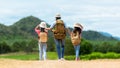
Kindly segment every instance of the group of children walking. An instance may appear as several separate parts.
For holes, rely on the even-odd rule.
[[[79,52],[80,48],[81,34],[83,27],[81,24],[77,23],[74,24],[74,28],[72,32],[69,30],[63,20],[61,20],[61,18],[60,14],[57,14],[55,17],[56,19],[54,23],[49,27],[51,28],[47,28],[47,26],[45,22],[41,22],[40,24],[35,27],[35,31],[38,35],[38,39],[39,53],[39,59],[42,60],[46,60],[46,56],[47,42],[46,44],[47,40],[48,30],[51,30],[54,34],[54,40],[56,44],[56,48],[58,56],[59,61],[60,60],[64,60],[64,50],[65,42],[66,32],[67,32],[69,33],[71,37],[71,41],[73,45],[75,50],[75,54],[76,56],[75,60],[79,60]]]

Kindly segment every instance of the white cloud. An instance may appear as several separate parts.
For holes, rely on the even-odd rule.
[[[120,30],[119,25],[120,27],[119,21],[120,23],[120,1],[118,0],[77,0],[73,1],[57,0],[50,1],[52,0],[9,0],[11,1],[5,0],[0,0],[0,7],[1,5],[0,12],[0,22],[6,24],[6,25],[10,25],[22,18],[27,16],[32,15],[44,20],[50,24],[52,24],[52,21],[54,21],[54,17],[56,13],[61,13],[62,17],[62,18],[66,23],[67,25],[72,27],[75,22],[79,22],[84,26],[84,30],[89,30],[89,29],[93,30],[109,32],[110,33],[117,36],[120,36],[120,33],[117,31]]]

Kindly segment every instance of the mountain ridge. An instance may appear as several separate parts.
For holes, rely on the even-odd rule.
[[[36,37],[37,39],[37,34],[35,33],[34,28],[39,24],[40,24],[41,21],[44,21],[36,17],[32,16],[28,16],[26,17],[25,17],[16,22],[12,25],[8,26],[1,24],[0,23],[0,27],[2,27],[0,30],[0,36],[1,34],[0,39],[3,39],[4,36],[6,38],[11,37],[17,37],[15,38],[19,37],[27,39],[27,38]],[[84,38],[88,40],[117,40],[111,36],[112,37],[108,37],[103,35],[99,32],[90,30],[86,31],[83,31],[82,36]],[[51,37],[52,33],[50,31],[49,33],[49,37]],[[48,23],[47,26],[50,26]],[[70,29],[72,29],[71,27]]]

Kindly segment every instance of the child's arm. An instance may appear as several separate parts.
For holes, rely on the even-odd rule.
[[[71,32],[69,28],[66,29],[69,34],[70,36],[71,34]]]
[[[46,28],[46,30],[51,30],[51,28]]]
[[[39,35],[40,33],[39,26],[38,24],[35,28],[35,32]]]
[[[38,25],[34,28],[37,29],[39,28],[39,25]]]

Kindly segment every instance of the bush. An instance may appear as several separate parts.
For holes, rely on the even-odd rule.
[[[81,56],[82,55],[86,54],[90,54],[93,50],[92,44],[88,41],[83,39],[81,40],[80,51]]]
[[[90,54],[91,53],[93,48],[91,43],[90,42],[83,39],[82,38],[80,45],[80,52],[79,53],[83,55],[84,54]],[[70,38],[66,39],[65,51],[65,55],[75,55],[75,51],[70,39],[68,39]]]
[[[106,42],[101,43],[103,44],[94,45],[94,52],[100,52],[104,53],[111,52],[113,51],[113,47],[110,43]]]
[[[21,42],[15,41],[17,42],[14,42],[12,46],[12,50],[13,52],[24,51],[26,47],[26,43],[27,44],[25,41]]]
[[[65,42],[65,55],[74,55],[75,53],[74,48],[71,42],[71,39],[69,38],[67,38]]]
[[[119,42],[113,47],[113,51],[117,53],[120,53],[120,42]]]
[[[31,39],[30,43],[29,41],[25,49],[25,52],[28,53],[38,51],[38,41],[37,41],[33,39],[32,41]]]
[[[55,52],[55,43],[53,38],[48,38],[47,47],[47,51],[53,52],[54,50]]]
[[[83,55],[79,58],[86,60],[99,59],[119,59],[120,58],[120,54],[117,54],[113,52],[109,52],[105,54],[104,53],[96,52],[91,53],[93,54]]]
[[[1,44],[0,42],[0,54],[11,52],[11,48],[6,42],[2,42]]]

